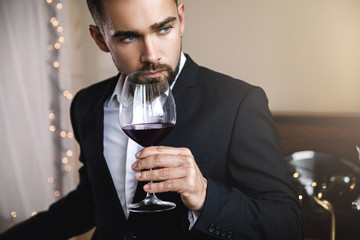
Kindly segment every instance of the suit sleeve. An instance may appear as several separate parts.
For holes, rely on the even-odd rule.
[[[228,182],[224,183],[215,181],[209,176],[206,201],[203,210],[192,231],[199,231],[210,236],[221,239],[263,239],[290,240],[303,239],[303,218],[297,197],[290,183],[287,170],[283,159],[281,147],[280,138],[269,110],[266,96],[262,89],[257,87],[251,89],[239,104],[237,115],[233,128],[229,150],[227,168]]]
[[[80,154],[80,160],[85,164],[80,168],[79,173],[80,181],[76,189],[50,206],[47,211],[41,212],[29,219],[16,225],[0,235],[0,240],[36,239],[41,240],[56,239],[67,239],[72,236],[76,236],[89,230],[95,225],[94,218],[94,206],[91,192],[91,188],[88,180],[86,168],[86,161]],[[77,98],[75,98],[72,104],[71,111],[72,121],[75,137],[77,136],[77,130],[76,123],[78,120],[75,115],[77,111],[76,102]]]

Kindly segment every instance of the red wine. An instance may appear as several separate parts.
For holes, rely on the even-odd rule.
[[[156,144],[159,142],[169,134],[175,125],[171,123],[148,123],[146,124],[135,124],[123,127],[122,130],[133,140],[142,146],[145,147],[151,146]]]

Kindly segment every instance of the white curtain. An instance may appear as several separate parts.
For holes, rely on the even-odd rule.
[[[46,0],[0,0],[0,103],[0,233],[14,224],[27,218],[39,211],[47,209],[48,205],[75,186],[75,165],[72,135],[68,117],[69,107],[71,97],[70,84],[70,58],[66,51],[66,42],[67,14],[67,1],[57,1],[57,3],[62,2],[61,6],[54,3],[49,4]],[[50,17],[57,17],[58,24],[51,24]],[[59,61],[60,67],[56,69],[53,65],[55,61]],[[62,46],[57,50],[53,47],[56,42]],[[51,124],[56,128],[50,131]],[[61,36],[65,38],[59,40]]]

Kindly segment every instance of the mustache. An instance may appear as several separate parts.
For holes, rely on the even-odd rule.
[[[141,71],[147,71],[164,70],[168,72],[171,72],[172,70],[172,69],[169,65],[165,64],[159,64],[147,63],[149,64],[145,64],[141,69],[138,70]]]
[[[177,74],[179,70],[180,62],[180,58],[175,69],[172,69],[172,67],[170,65],[158,63],[147,63],[140,69],[137,71],[154,71],[159,70],[167,72],[168,74],[167,78],[168,80],[169,85],[171,86],[174,81]]]

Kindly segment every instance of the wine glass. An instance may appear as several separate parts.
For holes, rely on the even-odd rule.
[[[144,147],[152,146],[158,143],[169,134],[175,125],[176,121],[176,108],[174,99],[168,83],[168,78],[163,71],[139,71],[129,74],[126,78],[123,85],[120,102],[120,112],[119,117],[122,130],[133,140]],[[170,210],[176,207],[175,203],[159,200],[154,193],[147,193],[145,199],[138,203],[134,203],[128,206],[129,210],[135,212],[157,212]]]

